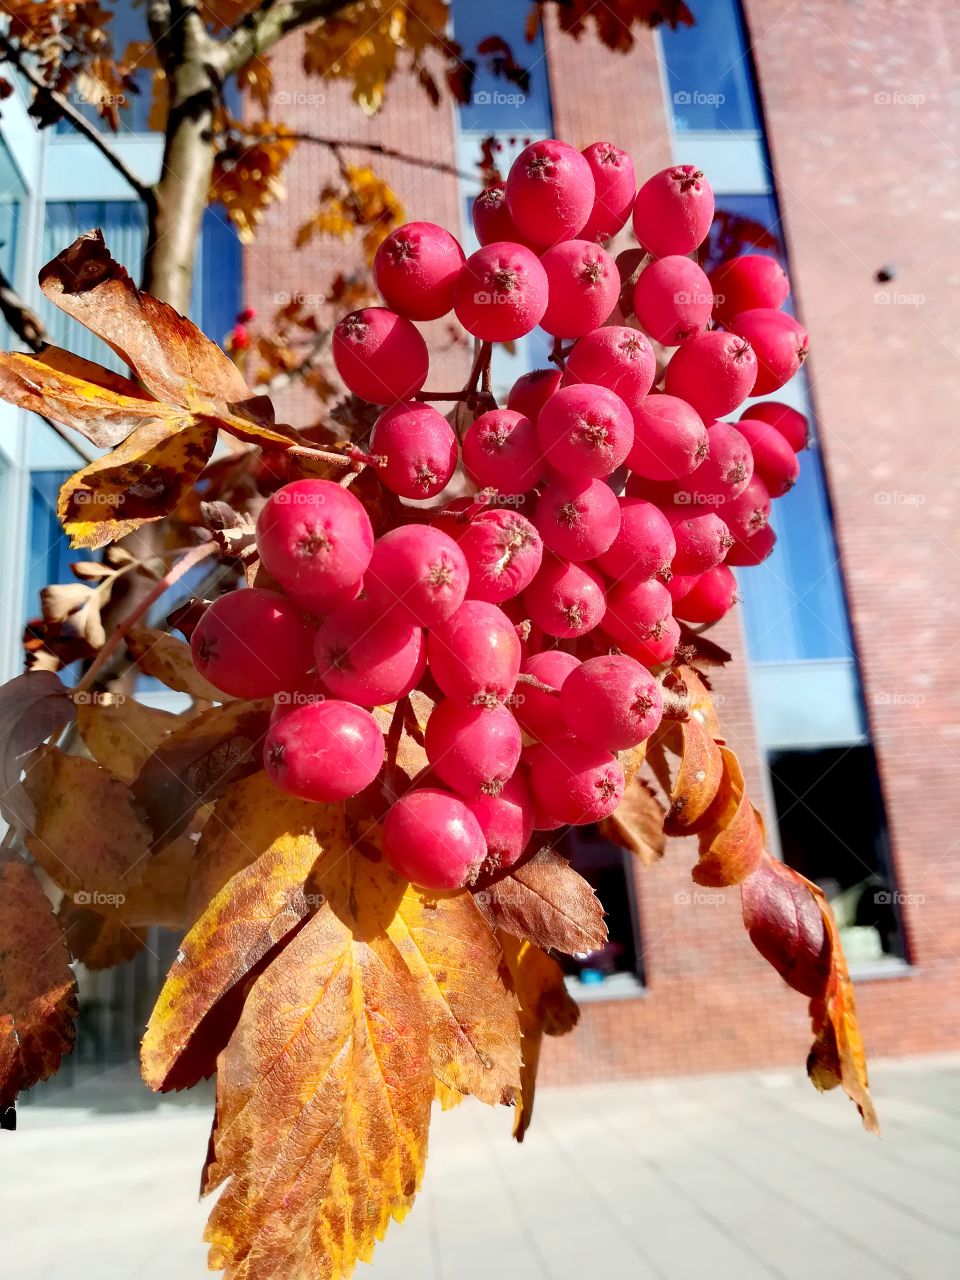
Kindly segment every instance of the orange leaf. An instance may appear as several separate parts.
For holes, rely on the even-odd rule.
[[[554,949],[570,954],[582,954],[602,948],[608,938],[603,909],[590,885],[570,865],[568,861],[548,847],[541,849],[529,860],[515,867],[475,893],[477,905],[494,927],[517,938],[529,940],[545,950]]]
[[[520,1005],[521,1044],[523,1060],[520,1094],[517,1101],[513,1135],[517,1142],[522,1142],[532,1119],[537,1075],[543,1035],[563,1035],[573,1029],[579,1018],[579,1008],[567,992],[560,965],[533,944],[501,933],[500,939]]]
[[[746,794],[743,773],[735,753],[725,746],[720,746],[723,770],[718,792],[699,829],[700,858],[692,873],[695,882],[704,886],[719,887],[741,882],[755,871],[764,853],[764,838],[754,810]]]
[[[644,865],[654,865],[663,855],[666,843],[663,827],[666,812],[651,788],[644,780],[636,777],[626,788],[622,799],[614,813],[600,824],[600,831],[606,838],[637,855]]]
[[[171,513],[203,470],[216,442],[216,424],[210,420],[171,418],[154,418],[135,429],[114,451],[92,462],[68,479],[60,490],[57,512],[74,547],[99,548]]]
[[[131,960],[143,949],[147,934],[146,928],[131,928],[118,918],[106,916],[86,906],[80,906],[65,896],[57,914],[57,918],[72,956],[92,972],[111,968]]]
[[[0,857],[0,1115],[15,1102],[18,1092],[56,1073],[63,1056],[71,1051],[75,1037],[74,1021],[78,1012],[75,980],[70,967],[67,948],[49,902],[31,868],[19,858],[7,855]]]
[[[132,783],[145,761],[169,733],[180,724],[179,718],[172,713],[140,703],[129,697],[121,697],[118,701],[109,702],[104,698],[80,694],[78,698],[77,729],[87,748],[95,760],[123,782]]]
[[[386,885],[373,883],[358,858],[340,855],[331,871],[339,886],[254,983],[236,1030],[218,1062],[217,1119],[204,1189],[226,1183],[207,1225],[211,1269],[224,1268],[234,1280],[306,1275],[322,1280],[341,1280],[359,1259],[367,1261],[392,1220],[405,1217],[422,1179],[434,1078],[429,1052],[430,1031],[417,983],[381,927]],[[363,887],[353,879],[356,872],[367,880]]]
[[[664,832],[676,836],[688,834],[697,830],[717,794],[723,770],[720,748],[697,719],[681,721],[679,728],[681,743],[681,760],[671,797],[670,809],[664,821]]]

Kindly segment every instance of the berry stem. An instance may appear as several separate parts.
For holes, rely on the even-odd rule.
[[[525,673],[520,673],[516,678],[516,685],[523,684],[535,689],[540,692],[552,696],[560,697],[560,690],[541,681],[531,674]]]

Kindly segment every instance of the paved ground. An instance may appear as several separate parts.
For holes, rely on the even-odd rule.
[[[873,1083],[885,1136],[879,1141],[859,1132],[854,1109],[837,1096],[819,1097],[800,1075],[775,1074],[542,1091],[533,1130],[522,1149],[509,1142],[509,1115],[471,1104],[437,1117],[425,1191],[407,1223],[393,1228],[367,1275],[373,1280],[802,1280],[958,1280],[960,1268],[960,1059],[876,1065]],[[57,1106],[23,1108],[18,1134],[0,1134],[0,1270],[6,1280],[194,1280],[207,1274],[200,1236],[206,1209],[196,1203],[194,1188],[206,1143],[209,1112],[199,1104],[166,1103],[151,1111],[115,1112],[130,1100],[119,1082],[86,1091],[96,1110]]]

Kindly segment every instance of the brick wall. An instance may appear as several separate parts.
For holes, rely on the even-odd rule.
[[[747,6],[802,318],[812,332],[814,392],[891,828],[900,890],[918,899],[903,908],[915,968],[909,976],[861,984],[857,1000],[869,1053],[885,1055],[957,1048],[960,1023],[960,890],[951,868],[960,855],[960,789],[953,780],[960,757],[960,695],[955,681],[940,687],[957,642],[958,541],[952,468],[960,463],[954,405],[960,385],[956,330],[959,120],[950,114],[950,48],[960,40],[960,17],[945,0],[925,7],[874,0],[842,9],[829,1],[751,0]],[[635,871],[647,992],[640,998],[586,1002],[577,1032],[547,1045],[543,1077],[562,1082],[786,1064],[801,1068],[810,1040],[805,1005],[753,950],[742,928],[737,890],[698,897],[688,876],[695,852],[677,841],[659,866]],[[612,55],[587,38],[577,43],[550,28],[547,41],[557,135],[581,145],[606,137],[630,149],[644,177],[670,162],[655,40],[643,35],[628,56]],[[294,257],[290,237],[314,207],[317,191],[334,170],[329,153],[305,145],[289,167],[287,203],[276,206],[246,259],[247,299],[269,314],[278,285],[316,292],[356,251],[324,241]],[[399,80],[382,115],[368,121],[341,90],[325,85],[326,103],[283,110],[295,128],[387,143],[433,161],[454,163],[455,132],[450,107],[431,110],[416,85]],[[734,663],[716,680],[722,721],[758,805],[764,795],[739,624],[735,617],[718,630],[717,639],[734,651]],[[459,225],[456,183],[447,173],[378,160],[375,165],[401,193],[413,217]],[[276,84],[316,89],[301,76],[297,41],[289,41],[274,62]],[[316,415],[303,392],[291,391],[280,404],[283,414]],[[874,300],[881,290],[924,295],[922,305]],[[875,285],[872,272],[891,261],[899,267],[892,285]],[[919,107],[896,97],[925,94]]]

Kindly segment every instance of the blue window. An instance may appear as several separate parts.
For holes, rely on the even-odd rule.
[[[741,10],[737,0],[686,0],[695,20],[694,26],[661,27],[660,32],[668,85],[668,109],[672,112],[673,128],[679,133],[693,131],[730,131],[759,130],[760,124],[748,44]]]
[[[127,0],[102,0],[101,9],[110,17],[103,26],[110,39],[114,56],[121,59],[132,42],[144,42],[148,50],[154,48],[146,20],[146,7]],[[119,134],[147,132],[152,99],[152,87],[153,71],[148,67],[137,67],[132,74],[134,87],[123,94],[124,101],[119,110]],[[90,122],[107,132],[109,127],[100,114],[95,104],[86,102],[75,89],[71,91],[71,102]],[[73,126],[62,118],[56,125],[56,133],[67,134],[73,133]]]
[[[477,131],[485,134],[550,133],[552,126],[546,52],[542,31],[531,41],[526,40],[525,27],[529,7],[514,0],[489,0],[481,4],[474,0],[452,0],[451,8],[456,41],[461,45],[463,62],[476,66],[469,102],[460,106],[460,126],[462,130]]]

